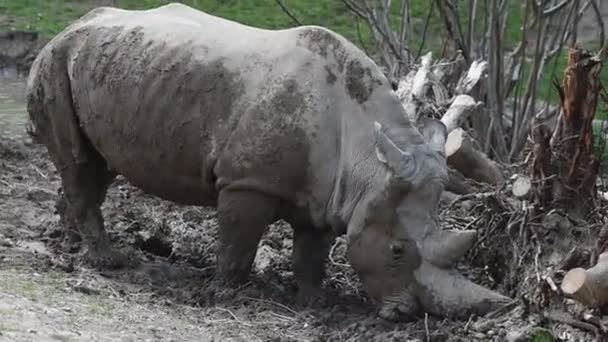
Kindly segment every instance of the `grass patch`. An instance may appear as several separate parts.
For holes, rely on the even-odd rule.
[[[553,342],[557,340],[555,338],[549,330],[542,328],[538,328],[531,334],[530,338],[530,342]]]

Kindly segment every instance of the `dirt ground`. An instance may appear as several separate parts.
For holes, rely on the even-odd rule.
[[[316,341],[552,341],[542,337],[545,330],[564,341],[601,341],[599,326],[583,323],[582,328],[572,323],[576,310],[565,311],[568,306],[547,304],[540,310],[519,303],[485,318],[472,317],[459,321],[422,315],[414,322],[393,323],[379,319],[345,258],[343,239],[332,248],[327,279],[324,284],[325,303],[317,307],[298,308],[295,301],[296,288],[290,263],[292,232],[288,225],[279,222],[271,226],[261,243],[250,282],[240,289],[214,293],[205,287],[214,271],[214,236],[217,225],[214,209],[175,205],[143,193],[119,177],[112,186],[102,209],[113,244],[135,251],[141,264],[133,269],[99,273],[79,263],[78,242],[65,233],[67,224],[59,219],[57,202],[61,190],[59,179],[42,146],[32,144],[29,138],[0,138],[0,341]],[[510,246],[502,247],[504,234],[486,223],[488,209],[472,198],[442,212],[442,225],[453,227],[475,226],[491,230],[479,245],[459,270],[474,280],[515,297],[522,292],[518,284],[525,281],[514,274],[528,268],[509,263]]]

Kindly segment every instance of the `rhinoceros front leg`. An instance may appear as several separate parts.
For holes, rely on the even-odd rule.
[[[260,193],[249,191],[222,190],[219,195],[218,202],[219,238],[217,252],[217,260],[216,285],[227,285],[243,283],[248,278],[257,250],[260,239],[268,225],[276,220],[279,206],[278,200]]]
[[[305,227],[294,225],[294,236],[292,260],[294,274],[299,290],[297,300],[298,304],[303,305],[317,304],[321,299],[321,285],[325,272],[325,263],[327,259],[330,248],[335,239],[333,232],[326,230],[320,230],[310,227]]]

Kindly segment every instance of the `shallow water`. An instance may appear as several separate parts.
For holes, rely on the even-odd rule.
[[[26,130],[27,116],[25,96],[26,83],[26,79],[17,75],[14,71],[8,69],[4,70],[0,70],[0,136],[17,138],[27,136]]]

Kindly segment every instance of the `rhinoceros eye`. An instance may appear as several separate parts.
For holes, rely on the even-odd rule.
[[[395,258],[396,259],[401,257],[402,256],[404,247],[403,246],[400,242],[393,242],[390,244],[390,248],[393,258]]]

